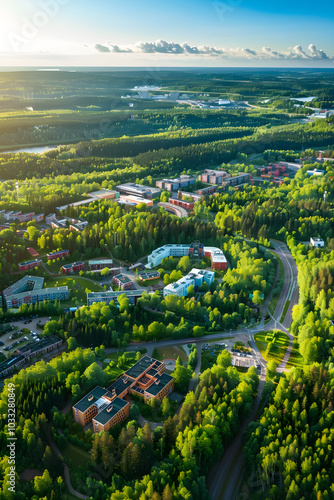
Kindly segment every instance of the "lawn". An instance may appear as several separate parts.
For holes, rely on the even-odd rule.
[[[183,347],[181,346],[167,346],[165,347],[159,348],[155,348],[152,355],[155,359],[157,359],[161,361],[167,359],[172,359],[176,360],[179,355],[183,363],[188,361],[188,357]]]
[[[261,354],[266,361],[275,360],[279,365],[283,359],[286,352],[289,344],[289,340],[288,335],[284,333],[277,330],[273,330],[268,332],[260,332],[254,335],[254,339],[259,350],[260,350]],[[267,349],[268,343],[273,343],[272,347],[269,353],[267,353]]]
[[[68,307],[73,306],[73,299],[79,300],[79,305],[86,304],[87,298],[85,290],[87,289],[93,292],[105,291],[99,284],[92,282],[86,278],[74,276],[63,276],[61,277],[47,280],[45,283],[45,288],[50,287],[68,286],[70,293],[70,298],[68,301],[62,302],[63,307]]]
[[[68,460],[71,460],[74,467],[82,466],[85,467],[90,457],[89,453],[74,445],[72,444],[70,442],[62,452],[62,454],[66,462],[68,462]]]
[[[293,343],[293,348],[286,366],[287,370],[293,367],[302,368],[304,365],[303,357],[302,356],[299,352],[298,348],[298,344],[295,340]]]

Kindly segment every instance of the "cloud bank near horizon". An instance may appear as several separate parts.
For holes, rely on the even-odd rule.
[[[307,52],[303,50],[302,45],[295,45],[293,48],[286,51],[276,51],[269,47],[263,47],[259,50],[255,50],[250,48],[218,48],[205,45],[199,46],[192,46],[187,43],[182,43],[168,42],[164,40],[159,40],[154,42],[139,42],[134,45],[126,47],[121,47],[110,42],[103,43],[96,43],[94,48],[98,53],[145,54],[156,54],[192,56],[204,57],[223,58],[263,59],[296,60],[322,60],[333,61],[334,59],[326,54],[323,50],[319,49],[312,43],[308,46]]]

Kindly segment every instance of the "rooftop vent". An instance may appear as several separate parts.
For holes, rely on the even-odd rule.
[[[91,394],[88,398],[88,401],[92,401],[94,398],[93,394],[92,396]]]
[[[111,413],[112,408],[113,410],[113,405],[110,405],[107,409],[108,414],[110,411]]]

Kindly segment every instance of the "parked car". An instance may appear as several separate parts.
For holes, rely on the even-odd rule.
[[[0,346],[3,346],[4,344],[4,342],[0,341]]]

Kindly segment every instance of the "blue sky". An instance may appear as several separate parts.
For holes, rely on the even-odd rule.
[[[334,45],[334,3],[327,0],[317,3],[298,0],[265,1],[261,0],[190,0],[171,0],[164,2],[156,0],[48,0],[11,0],[0,5],[0,65],[54,65],[141,66],[150,64],[156,66],[270,66],[333,67]]]

